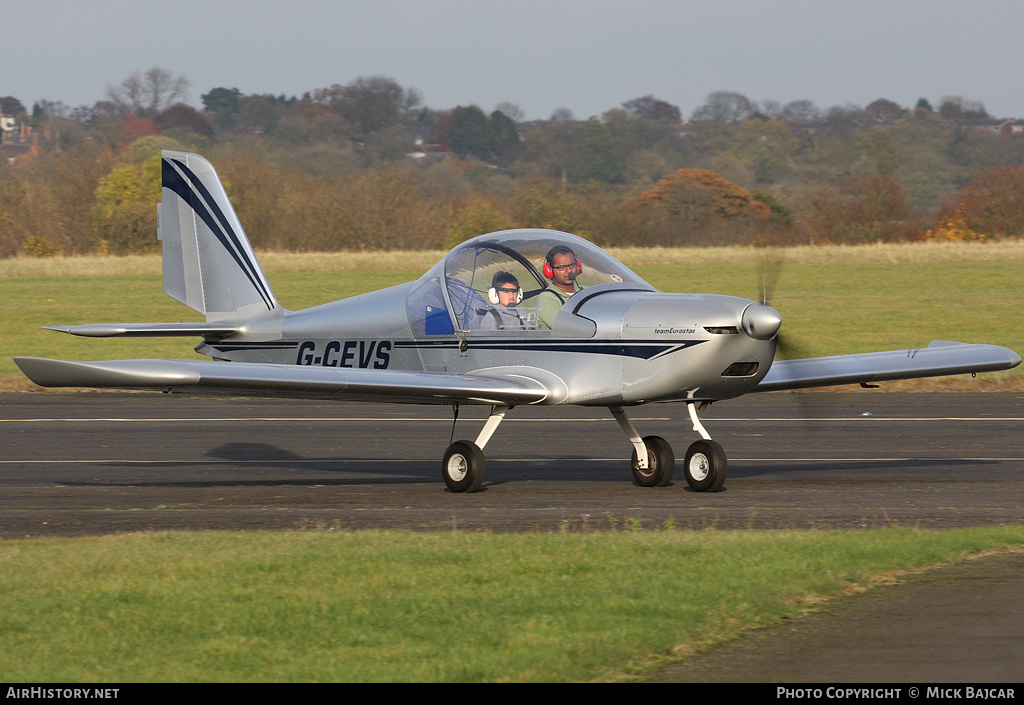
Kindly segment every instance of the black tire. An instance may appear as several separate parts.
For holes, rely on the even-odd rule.
[[[638,468],[638,458],[635,448],[632,455],[632,470],[635,481],[642,486],[647,487],[664,486],[670,483],[674,472],[675,458],[671,445],[663,438],[656,436],[648,436],[643,438],[648,454],[648,466],[645,470]]]
[[[453,492],[476,492],[483,483],[486,472],[486,461],[482,450],[474,442],[462,440],[456,442],[449,446],[444,455],[442,463],[442,475],[447,488]]]
[[[712,492],[720,490],[726,480],[728,465],[727,457],[721,445],[711,440],[699,440],[690,445],[686,453],[684,467],[687,482],[693,490],[701,492]]]

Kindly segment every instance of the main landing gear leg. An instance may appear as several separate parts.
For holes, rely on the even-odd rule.
[[[633,476],[637,483],[644,487],[665,486],[671,482],[675,463],[675,458],[670,444],[659,436],[649,436],[641,438],[622,408],[616,406],[609,409],[633,446],[632,463]]]
[[[483,449],[505,416],[510,407],[506,405],[493,405],[489,416],[475,442],[464,440],[453,442],[445,452],[442,463],[442,473],[445,484],[453,492],[476,492],[484,481],[486,470],[486,461],[483,453]]]
[[[713,441],[698,417],[694,402],[689,402],[687,406],[694,430],[701,435],[702,439],[691,444],[686,453],[684,467],[687,482],[694,491],[709,492],[718,491],[723,485],[726,479],[728,464],[727,457],[721,445]]]

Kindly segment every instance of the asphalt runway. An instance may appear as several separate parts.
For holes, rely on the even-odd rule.
[[[0,393],[0,538],[69,536],[155,530],[177,530],[401,527],[414,530],[512,531],[613,529],[639,521],[646,527],[709,528],[869,528],[899,524],[937,529],[1024,522],[1024,394],[971,393],[862,393],[763,394],[714,405],[700,416],[730,457],[729,479],[721,493],[692,493],[678,472],[673,485],[645,489],[633,483],[628,462],[631,447],[606,409],[515,408],[487,446],[488,474],[482,492],[464,496],[447,492],[440,477],[440,459],[453,434],[450,407],[350,403],[327,400],[269,400],[138,393]],[[946,683],[1019,683],[1024,676],[1024,607],[1024,554],[964,562],[829,605],[823,611],[751,634],[652,675],[658,681]],[[679,458],[697,437],[682,406],[658,405],[634,409],[630,416],[642,434],[659,434],[671,442]],[[481,407],[463,407],[453,437],[475,439],[487,410]]]
[[[712,405],[700,417],[729,455],[729,478],[721,493],[692,493],[679,471],[670,487],[642,488],[634,484],[629,468],[630,445],[607,409],[517,407],[511,411],[485,449],[489,466],[483,491],[469,495],[448,493],[440,477],[440,459],[452,436],[452,412],[449,406],[356,403],[327,400],[220,398],[155,393],[0,393],[0,537],[98,534],[139,530],[297,528],[321,526],[351,529],[400,527],[418,530],[582,530],[620,526],[626,520],[659,527],[670,521],[678,528],[863,528],[897,524],[935,528],[1023,522],[1024,514],[1024,393],[856,393],[762,394]],[[649,405],[632,410],[631,417],[641,433],[665,436],[680,458],[697,435],[680,405]],[[474,439],[486,415],[486,407],[462,406],[454,437]]]

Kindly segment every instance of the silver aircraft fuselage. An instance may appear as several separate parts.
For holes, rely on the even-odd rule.
[[[744,331],[744,314],[768,308],[747,299],[721,295],[661,293],[635,284],[605,284],[578,292],[560,311],[552,330],[458,330],[446,335],[414,336],[407,310],[407,299],[413,282],[299,311],[246,320],[245,329],[224,340],[203,342],[196,351],[221,360],[313,366],[474,374],[525,374],[543,381],[552,392],[541,404],[626,405],[658,401],[728,399],[750,392],[767,373],[774,358],[777,338],[759,339]]]

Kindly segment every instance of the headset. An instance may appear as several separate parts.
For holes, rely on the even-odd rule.
[[[554,275],[552,267],[550,262],[546,260],[543,266],[543,273],[546,278],[552,279]],[[575,260],[576,268],[575,275],[577,276],[583,273],[583,267],[581,261],[577,258]]]
[[[493,286],[488,289],[488,299],[491,304],[496,305],[500,303],[497,288]],[[521,287],[517,287],[517,294],[515,302],[517,304],[521,303],[523,299],[523,291]]]
[[[492,279],[492,284],[488,291],[488,301],[493,305],[497,305],[500,303],[497,288],[499,286],[515,284],[517,291],[515,304],[521,303],[523,299],[523,291],[514,276],[507,272],[498,271]]]

